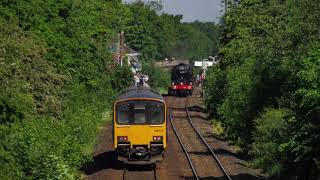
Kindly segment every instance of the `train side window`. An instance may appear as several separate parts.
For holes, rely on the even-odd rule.
[[[163,123],[163,105],[161,104],[152,104],[150,110],[150,115],[151,113],[150,119],[151,117],[151,124],[159,124]]]
[[[146,104],[142,104],[138,103],[140,104],[135,104],[134,107],[134,124],[145,124],[147,120],[146,115]]]
[[[120,124],[129,124],[130,118],[130,104],[124,103],[117,105],[117,122]]]

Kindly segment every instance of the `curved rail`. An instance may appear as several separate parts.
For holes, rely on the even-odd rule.
[[[193,165],[190,157],[184,145],[183,144],[181,139],[177,132],[175,127],[173,123],[172,122],[172,108],[170,111],[170,122],[176,136],[186,156],[189,164],[196,179],[199,180],[199,177],[195,170],[194,166]]]
[[[230,176],[229,176],[224,168],[216,155],[211,148],[204,139],[200,133],[194,125],[191,119],[188,108],[186,105],[186,109],[189,122],[198,135],[201,140],[209,150],[211,154],[214,158],[218,164],[218,165],[220,169],[228,180],[232,180]]]

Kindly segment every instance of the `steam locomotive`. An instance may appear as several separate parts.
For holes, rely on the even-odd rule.
[[[192,95],[193,86],[192,81],[193,74],[192,72],[192,68],[190,65],[182,63],[180,63],[173,68],[171,72],[171,84],[168,89],[168,93],[169,95],[180,96],[187,96]]]

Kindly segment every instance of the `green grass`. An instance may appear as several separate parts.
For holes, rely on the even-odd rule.
[[[97,135],[101,132],[106,125],[107,124],[111,123],[112,121],[112,112],[110,111],[106,111],[101,114],[101,119],[102,117],[101,121],[97,127]],[[87,156],[92,156],[90,155],[94,152],[94,148],[97,143],[97,140],[99,139],[94,139],[92,142],[83,148],[83,154]]]

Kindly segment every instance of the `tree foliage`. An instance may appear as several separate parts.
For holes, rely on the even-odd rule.
[[[313,0],[298,1],[294,0],[272,0],[268,1],[258,0],[254,1],[244,0],[230,6],[229,10],[225,17],[225,23],[222,30],[219,53],[221,58],[219,64],[209,72],[207,90],[206,103],[211,112],[215,113],[224,123],[228,137],[239,145],[244,152],[250,152],[256,165],[272,175],[287,175],[291,172],[289,177],[296,177],[310,179],[315,179],[319,161],[319,145],[315,142],[319,141],[319,92],[319,50],[320,34],[318,30],[320,26],[318,19],[320,14],[319,3]],[[264,128],[272,128],[265,124],[272,121],[276,125],[271,132],[261,133]],[[286,132],[284,136],[274,136],[271,141],[261,141],[272,136],[273,131],[278,132]],[[289,121],[282,115],[288,111],[293,118]],[[215,97],[209,92],[218,93],[223,97]],[[281,153],[281,159],[277,158]],[[288,124],[283,126],[282,122]]]
[[[290,127],[290,121],[293,121],[290,111],[283,109],[266,109],[264,113],[259,117],[255,121],[256,127],[256,131],[254,132],[252,148],[251,153],[254,157],[253,164],[258,167],[265,169],[269,174],[274,175],[279,175],[281,171],[285,168],[285,160],[288,159],[286,151],[283,147],[283,143],[288,142],[291,128]]]
[[[146,61],[144,62],[143,63],[143,67],[142,72],[143,74],[147,74],[149,77],[148,85],[158,90],[158,91],[162,91],[161,93],[167,92],[168,83],[169,85],[170,83],[170,72],[169,72],[166,70],[156,67],[154,63]]]
[[[97,127],[103,119],[102,112],[109,111],[113,98],[119,91],[131,83],[131,74],[127,67],[120,70],[111,71],[105,67],[111,60],[111,54],[105,50],[109,40],[118,30],[123,28],[123,23],[114,7],[124,7],[120,2],[90,1],[43,1],[39,0],[23,1],[1,1],[0,6],[0,94],[0,179],[73,179],[77,178],[76,169],[91,157],[90,149],[96,137]]]
[[[143,54],[143,59],[149,61],[153,59],[160,59],[173,56],[178,58],[193,59],[205,58],[210,55],[214,55],[217,51],[217,36],[219,35],[218,26],[213,23],[202,23],[198,22],[192,23],[181,23],[182,15],[171,15],[163,13],[159,13],[158,11],[161,6],[155,6],[151,3],[144,3],[141,1],[137,1],[130,4],[129,9],[130,9],[127,23],[125,29],[127,43],[129,46]]]

